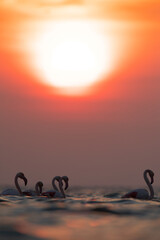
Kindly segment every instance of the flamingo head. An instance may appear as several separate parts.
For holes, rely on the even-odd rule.
[[[24,180],[25,186],[26,186],[28,181],[24,174],[21,172],[20,171],[17,175],[17,177],[18,177]]]
[[[63,186],[62,179],[60,176],[55,176],[54,179],[58,181],[57,182],[60,184],[61,188]]]
[[[63,175],[62,180],[64,180],[65,184],[65,189],[64,187],[65,191],[69,186],[68,182],[69,180],[70,179],[66,176],[64,176]]]
[[[151,184],[153,184],[154,180],[154,172],[152,170],[148,170],[149,175],[151,179]]]

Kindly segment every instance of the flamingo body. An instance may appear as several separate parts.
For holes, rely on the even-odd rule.
[[[36,196],[37,195],[35,191],[31,190],[27,190],[29,191],[25,191],[21,192],[24,194],[22,195],[29,196]]]
[[[48,192],[44,192],[40,195],[44,196],[49,197],[55,197],[55,192],[53,191],[46,191]]]
[[[146,200],[144,199],[149,199],[149,194],[147,190],[145,189],[136,189],[134,190],[129,192],[122,197],[123,198],[131,198],[142,199]]]
[[[13,189],[8,189],[4,190],[1,194],[2,195],[20,195],[18,191],[19,190]]]
[[[49,190],[51,191],[43,192],[41,195],[43,196],[55,198],[63,198],[63,197],[62,193],[61,193],[57,191]]]

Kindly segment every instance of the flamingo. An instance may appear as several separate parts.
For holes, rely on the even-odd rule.
[[[23,195],[23,192],[22,192],[20,187],[18,181],[19,178],[23,180],[25,184],[26,187],[28,181],[27,180],[27,179],[22,172],[20,172],[16,174],[14,181],[15,181],[15,185],[17,189],[18,190],[14,189],[7,189],[2,192],[1,195]]]
[[[62,190],[60,189],[60,190],[61,192],[60,193],[56,185],[55,184],[55,180],[52,181],[52,183],[53,187],[56,192],[56,196],[59,197],[64,197],[62,196],[64,192],[65,189],[66,191],[69,186],[68,182],[69,180],[70,179],[66,176],[62,176],[64,177],[61,177],[61,181],[62,179],[65,183],[65,186],[64,191],[62,187]],[[62,181],[62,185],[63,187],[63,182]],[[59,187],[60,188],[60,185]],[[62,191],[63,190],[63,193]]]
[[[38,196],[40,196],[42,193],[43,183],[40,181],[36,183],[35,187],[35,191]]]
[[[65,194],[63,188],[62,178],[59,176],[57,176],[53,178],[52,182],[53,190],[52,190],[45,192],[42,193],[42,196],[44,196],[56,198],[65,198]],[[55,183],[55,181],[58,181],[59,185],[59,191]]]
[[[42,192],[43,183],[40,181],[36,183],[35,187],[35,191],[31,190],[24,191],[23,194],[23,195],[30,196],[40,196]]]
[[[153,199],[154,195],[154,191],[152,185],[150,184],[153,184],[154,180],[154,175],[153,171],[152,171],[148,169],[146,171],[145,169],[143,176],[145,181],[148,186],[149,190],[149,192],[145,189],[137,189],[129,192],[123,196],[121,197],[124,198],[133,198],[140,199],[149,200]],[[151,179],[151,183],[149,180],[147,176],[147,172],[148,173]]]

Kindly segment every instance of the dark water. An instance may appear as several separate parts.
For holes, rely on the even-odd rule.
[[[160,198],[156,197],[153,201],[148,201],[129,199],[121,199],[121,195],[126,191],[116,191],[103,188],[101,189],[96,188],[86,189],[79,188],[71,190],[66,194],[70,195],[65,199],[48,199],[44,197],[30,197],[10,196],[0,197],[0,240],[42,240],[46,239],[59,240],[63,239],[68,240],[144,240],[160,240]]]

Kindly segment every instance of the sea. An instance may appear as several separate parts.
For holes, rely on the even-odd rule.
[[[65,199],[57,199],[38,196],[34,197],[24,196],[0,196],[0,240],[160,240],[160,189],[157,189],[156,194],[153,200],[124,199],[120,197],[130,189],[122,187],[74,187],[68,190]]]

